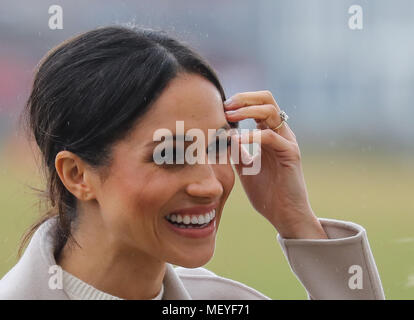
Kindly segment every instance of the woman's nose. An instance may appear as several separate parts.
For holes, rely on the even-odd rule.
[[[186,191],[190,195],[196,197],[214,198],[218,198],[222,195],[223,191],[223,187],[221,183],[217,178],[213,169],[211,165],[207,164],[201,164],[199,168],[198,172],[192,175],[193,181],[187,185]]]

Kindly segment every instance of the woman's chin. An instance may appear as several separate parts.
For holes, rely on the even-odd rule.
[[[212,250],[201,252],[194,253],[183,256],[177,256],[172,259],[170,263],[186,268],[195,268],[203,266],[209,262],[213,256],[214,254],[214,247],[213,250]]]
[[[207,259],[203,261],[188,261],[175,265],[178,265],[185,268],[196,268],[201,267],[208,263],[210,259]]]

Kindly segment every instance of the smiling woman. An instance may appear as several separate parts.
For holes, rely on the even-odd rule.
[[[186,45],[158,31],[117,27],[106,27],[90,31],[63,42],[45,56],[38,68],[24,118],[42,154],[48,189],[43,193],[50,202],[50,210],[27,233],[20,249],[30,240],[27,248],[18,262],[0,282],[0,297],[4,299],[269,299],[256,290],[202,268],[213,256],[216,236],[225,203],[234,185],[235,175],[230,161],[219,163],[158,165],[154,160],[154,133],[162,127],[177,136],[176,121],[183,121],[186,130],[197,129],[204,133],[205,146],[210,145],[211,130],[236,128],[239,120],[254,118],[263,132],[261,148],[262,170],[255,176],[241,175],[244,162],[233,165],[254,208],[268,220],[279,233],[278,239],[294,272],[305,286],[310,298],[382,299],[383,291],[364,229],[353,223],[316,218],[309,204],[300,163],[300,155],[294,134],[288,126],[279,124],[282,114],[273,97],[268,91],[240,93],[227,100],[216,74],[201,57]],[[50,270],[57,272],[58,285],[51,285]],[[348,275],[349,266],[356,266],[360,274]],[[228,159],[234,156],[229,147],[230,141],[225,139]],[[239,144],[242,138],[233,135],[232,142]],[[241,147],[244,157],[252,159]],[[208,156],[208,149],[202,156]]]

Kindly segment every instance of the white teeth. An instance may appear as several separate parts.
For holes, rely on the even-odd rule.
[[[209,223],[210,221],[214,219],[215,215],[215,209],[203,215],[194,216],[196,215],[190,216],[186,215],[184,216],[177,214],[168,215],[166,218],[171,221],[179,224],[182,223],[186,225],[190,224],[197,224],[201,225]]]
[[[213,209],[210,213],[210,218],[211,220],[214,219],[215,215],[215,209]]]
[[[191,220],[190,222],[190,218],[187,214],[185,217],[184,215],[183,222],[185,224],[190,224]]]
[[[200,224],[204,224],[205,222],[204,215],[199,215],[198,218],[198,223]]]

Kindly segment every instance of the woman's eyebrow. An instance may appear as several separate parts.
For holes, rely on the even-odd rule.
[[[227,131],[232,129],[230,125],[227,123],[225,124],[220,128],[215,131],[217,131],[215,135],[212,136],[212,138],[216,137],[223,133],[223,129],[226,133]]]
[[[170,137],[167,138],[174,141],[178,139],[181,139],[186,142],[184,143],[192,142],[190,141],[185,141],[185,135],[172,135],[170,139]],[[231,129],[231,126],[227,123],[226,123],[218,129],[215,130],[219,132],[221,131],[224,130],[226,130],[226,131]],[[144,146],[147,147],[152,147],[155,145],[160,143],[162,141],[150,141]],[[217,134],[213,136],[213,138],[218,135]]]
[[[231,129],[231,125],[230,127],[229,123],[224,124],[220,129],[217,130],[225,129],[226,130],[230,130]]]
[[[170,140],[174,141],[178,139],[181,139],[186,142],[185,139],[185,135],[174,135],[166,137],[165,138],[163,141],[168,140]],[[154,147],[152,146],[157,145],[161,142],[163,142],[160,140],[153,141],[155,140],[151,141],[150,141],[144,146],[147,147]]]

